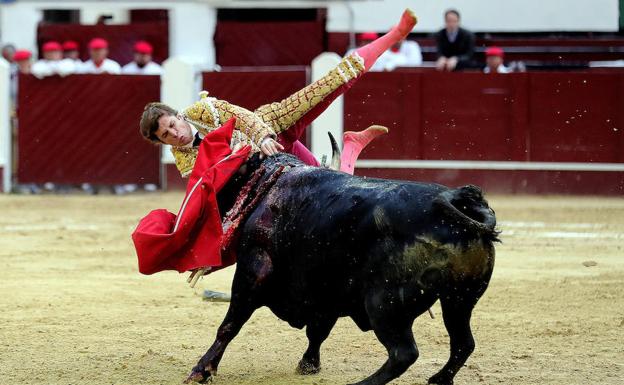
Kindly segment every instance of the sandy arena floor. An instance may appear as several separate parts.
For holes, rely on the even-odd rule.
[[[153,208],[166,207],[175,212],[183,196],[174,193],[124,196],[0,196],[0,384],[179,384],[211,343],[228,304],[202,302],[200,295],[204,288],[228,291],[233,271],[232,267],[203,279],[194,290],[188,287],[184,276],[170,272],[144,277],[138,273],[130,233],[140,217]],[[608,198],[532,197],[489,197],[504,231],[490,288],[475,309],[472,324],[478,348],[456,378],[456,384],[624,384],[624,199]],[[226,352],[216,380],[219,385],[247,384],[274,385],[299,384],[316,385],[343,384],[361,379],[373,372],[386,358],[385,352],[372,333],[361,333],[350,319],[341,319],[322,348],[323,371],[317,375],[304,378],[293,373],[306,345],[305,331],[292,329],[265,309],[258,310]],[[415,322],[414,330],[421,358],[394,384],[424,384],[447,360],[448,342],[438,304],[434,305],[435,320],[425,314]],[[583,265],[592,260],[596,266]]]

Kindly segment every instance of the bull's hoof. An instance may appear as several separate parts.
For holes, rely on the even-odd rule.
[[[296,373],[300,375],[310,375],[319,373],[321,369],[320,363],[315,363],[308,361],[306,361],[302,359],[299,363],[296,369]]]
[[[194,382],[203,384],[212,381],[212,377],[209,371],[202,371],[195,369],[194,368],[192,372],[191,373],[183,383],[185,384],[189,384]]]
[[[452,378],[448,378],[448,376],[439,373],[429,378],[428,383],[428,384],[443,385],[453,385],[453,382],[454,383]]]

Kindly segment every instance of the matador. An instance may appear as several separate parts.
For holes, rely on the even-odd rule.
[[[176,165],[182,176],[187,176],[191,173],[197,157],[199,145],[204,136],[218,128],[231,118],[236,118],[235,127],[231,143],[232,148],[242,145],[250,145],[253,152],[260,152],[269,156],[281,151],[292,153],[307,164],[317,166],[318,162],[310,152],[299,140],[306,127],[328,107],[332,101],[349,89],[361,76],[371,68],[379,56],[393,45],[402,40],[411,32],[417,20],[413,12],[408,9],[403,13],[399,22],[387,34],[360,48],[340,61],[338,65],[321,78],[281,101],[263,105],[252,112],[246,109],[223,100],[208,96],[208,92],[202,92],[200,100],[180,112],[162,103],[149,103],[144,109],[140,123],[140,132],[147,139],[155,143],[171,144]],[[377,136],[388,131],[383,126],[373,126],[361,132],[344,132],[344,145],[341,157],[341,170],[353,174],[355,161],[364,147]]]

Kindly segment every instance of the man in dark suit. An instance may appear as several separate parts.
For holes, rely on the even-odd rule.
[[[437,50],[439,57],[436,63],[436,69],[440,71],[452,71],[469,66],[474,52],[475,40],[473,33],[460,27],[460,15],[457,10],[451,9],[445,12],[445,28],[439,31],[436,35]]]

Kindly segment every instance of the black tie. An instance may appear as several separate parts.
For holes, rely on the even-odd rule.
[[[193,143],[193,147],[197,147],[201,144],[202,138],[200,138],[199,133],[196,133],[194,139]]]

